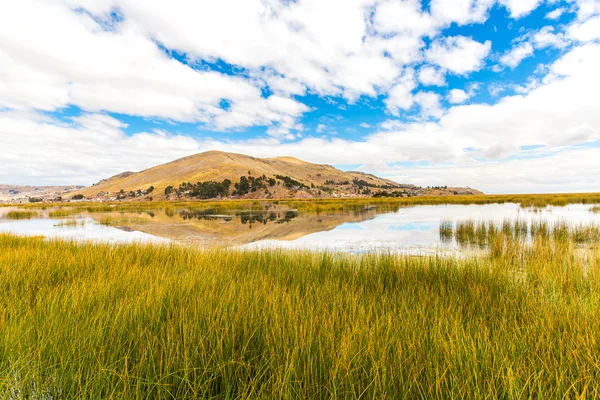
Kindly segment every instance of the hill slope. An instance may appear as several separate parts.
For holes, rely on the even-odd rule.
[[[329,165],[309,163],[292,157],[258,158],[240,154],[215,151],[210,151],[183,158],[136,173],[125,172],[105,180],[77,192],[89,198],[113,198],[117,196],[124,198],[144,197],[148,188],[153,187],[154,192],[146,194],[156,198],[165,198],[165,188],[173,185],[174,191],[168,198],[190,197],[195,188],[190,187],[178,189],[182,183],[215,182],[231,181],[227,196],[254,198],[319,197],[351,197],[365,195],[384,190],[404,192],[408,195],[422,189],[412,185],[404,185],[372,175],[359,172],[344,172]],[[242,178],[252,182],[257,182],[253,190],[245,191],[236,187]]]

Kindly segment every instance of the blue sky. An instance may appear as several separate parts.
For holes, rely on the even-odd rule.
[[[225,0],[217,2],[175,1],[157,5],[137,0],[24,0],[0,5],[0,166],[0,183],[55,184],[89,184],[124,170],[139,170],[191,154],[216,149],[267,157],[290,155],[310,161],[374,173],[406,184],[472,186],[488,192],[551,192],[600,190],[600,165],[596,155],[600,142],[600,105],[596,98],[600,81],[600,0],[543,1],[539,0],[296,0]]]

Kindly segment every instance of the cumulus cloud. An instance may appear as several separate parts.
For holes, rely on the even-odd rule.
[[[555,20],[561,17],[565,12],[566,11],[565,8],[557,8],[552,11],[546,14],[545,18]]]
[[[367,170],[404,182],[427,185],[431,184],[468,185],[491,192],[510,191],[560,191],[599,190],[600,159],[596,155],[598,147],[586,148],[600,140],[600,105],[594,98],[600,87],[597,72],[600,68],[600,45],[592,43],[573,48],[549,67],[546,79],[526,94],[505,97],[495,105],[479,104],[453,106],[435,122],[422,121],[410,123],[394,120],[381,124],[381,130],[360,140],[308,137],[292,142],[283,142],[276,138],[233,141],[210,139],[198,139],[162,132],[140,132],[128,137],[123,131],[125,125],[116,119],[102,114],[86,114],[68,123],[51,119],[47,115],[10,111],[0,112],[0,165],[0,180],[7,182],[88,184],[126,169],[138,170],[183,156],[211,149],[240,152],[258,156],[290,155],[320,163],[347,164],[349,159],[366,166]],[[411,101],[435,110],[435,98],[426,93],[417,93]],[[395,166],[397,162],[421,162],[413,168]],[[66,147],[78,157],[60,157]],[[524,146],[539,146],[537,153],[523,150]],[[374,167],[386,164],[388,168]]]
[[[582,22],[576,23],[569,27],[568,32],[568,36],[573,39],[582,42],[586,42],[596,40],[600,38],[600,15]]]
[[[599,149],[573,149],[548,155],[533,157],[527,157],[499,162],[475,162],[468,165],[458,166],[448,165],[411,168],[390,168],[376,172],[386,174],[389,178],[403,182],[410,182],[421,186],[430,185],[468,186],[490,193],[548,193],[600,191],[600,160],[596,154]],[[510,186],[505,182],[510,179]]]
[[[388,110],[394,115],[398,115],[400,109],[407,110],[411,108],[414,103],[414,96],[411,92],[417,87],[414,75],[414,71],[412,69],[408,69],[397,82],[389,91],[387,99],[384,101]]]
[[[569,44],[568,40],[562,32],[555,33],[555,28],[551,26],[546,26],[541,29],[534,34],[532,38],[532,42],[537,49],[548,47],[564,48]]]
[[[522,60],[534,54],[534,48],[530,43],[526,42],[518,45],[514,47],[500,58],[500,62],[505,65],[511,68],[514,68],[520,64]]]
[[[429,66],[423,66],[419,71],[419,82],[424,85],[435,86],[443,86],[446,84],[443,72],[433,67]]]
[[[448,97],[448,101],[453,104],[458,104],[463,103],[469,99],[470,95],[466,92],[464,90],[458,89],[453,89],[449,92]]]
[[[561,190],[595,189],[600,166],[591,146],[600,140],[600,106],[594,97],[599,91],[600,49],[597,26],[600,7],[594,0],[575,0],[576,21],[568,27],[547,27],[525,35],[504,58],[504,65],[515,66],[537,48],[560,47],[566,53],[516,94],[499,98],[497,104],[465,104],[475,91],[469,85],[440,92],[453,107],[442,109],[441,95],[418,85],[443,86],[448,75],[467,75],[483,68],[493,45],[464,36],[443,37],[445,26],[485,22],[494,0],[432,0],[426,9],[418,0],[306,0],[298,1],[258,0],[203,2],[176,0],[167,3],[126,0],[23,0],[0,4],[0,181],[14,183],[91,183],[124,170],[137,170],[201,151],[217,149],[261,156],[290,155],[320,163],[347,164],[349,159],[372,171],[409,183],[470,185],[489,191],[549,191],[554,178]],[[376,132],[358,140],[322,137],[328,128],[324,123],[316,128],[318,134],[305,130],[301,118],[312,110],[298,98],[307,94],[356,102],[366,97],[382,99],[392,119],[379,124]],[[229,131],[260,125],[268,128],[269,137],[240,140],[217,134],[218,139],[191,137],[179,134],[176,123],[165,130],[132,132],[130,127],[108,112],[158,119],[163,122],[183,121],[197,123],[206,129]],[[513,19],[525,16],[541,3],[535,0],[503,0]],[[70,120],[46,114],[71,105],[84,109],[83,114]],[[421,117],[399,119],[402,111],[421,111]],[[501,95],[507,87],[487,84],[487,89]],[[399,169],[397,162],[416,162],[419,167]],[[524,151],[524,146],[541,146],[539,155]],[[65,149],[78,157],[64,157]]]
[[[438,118],[443,115],[443,112],[440,103],[440,97],[437,93],[429,92],[418,92],[414,98],[416,103],[420,106],[422,116],[429,116]]]
[[[500,3],[504,5],[509,10],[511,17],[515,18],[519,18],[524,16],[528,14],[536,8],[541,2],[541,0],[500,0]]]
[[[489,53],[491,48],[491,42],[487,41],[483,43],[478,42],[470,38],[462,36],[454,36],[440,39],[433,43],[426,54],[428,60],[432,63],[457,74],[464,74],[478,70],[483,66],[483,62]]]
[[[307,110],[306,106],[292,99],[275,96],[264,98],[258,88],[245,79],[212,71],[199,71],[168,56],[133,22],[126,20],[108,30],[101,21],[93,19],[86,13],[76,12],[57,2],[43,2],[24,0],[10,4],[10,12],[0,12],[0,62],[3,66],[0,79],[3,89],[0,93],[0,106],[15,109],[35,109],[53,111],[73,104],[91,112],[104,111],[192,122],[202,122],[217,129],[239,128],[255,125],[289,124],[289,119],[296,119]],[[220,105],[221,100],[227,100],[230,107],[224,110]]]

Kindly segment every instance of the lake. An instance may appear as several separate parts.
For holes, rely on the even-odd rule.
[[[522,208],[515,203],[480,205],[440,205],[403,207],[396,210],[371,209],[349,212],[298,212],[294,210],[246,211],[218,211],[181,207],[170,209],[147,209],[136,211],[112,211],[95,212],[82,209],[49,207],[45,209],[27,209],[12,207],[0,207],[0,231],[21,235],[114,243],[137,242],[160,243],[175,243],[203,247],[231,246],[248,249],[271,248],[324,250],[359,253],[369,251],[387,251],[411,254],[456,253],[466,250],[454,240],[443,240],[440,236],[440,222],[445,221],[457,222],[466,220],[502,222],[508,220],[563,222],[573,225],[592,223],[600,224],[600,213],[590,211],[591,205],[573,204],[562,207]],[[15,212],[27,211],[35,213],[22,220]]]

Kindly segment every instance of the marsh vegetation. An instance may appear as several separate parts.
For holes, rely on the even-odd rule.
[[[381,254],[356,255],[282,250],[240,251],[229,249],[199,251],[173,246],[84,244],[0,235],[0,397],[77,398],[551,398],[591,398],[600,396],[600,322],[600,252],[595,234],[582,248],[575,232],[597,232],[594,226],[563,232],[559,225],[546,225],[526,226],[530,241],[519,240],[524,231],[522,224],[493,228],[495,244],[477,257],[415,257]],[[467,238],[491,237],[490,224],[476,222],[459,225]]]
[[[34,211],[22,211],[17,210],[13,211],[9,211],[6,215],[6,218],[10,220],[15,220],[30,219],[34,218],[38,216],[38,213]]]

